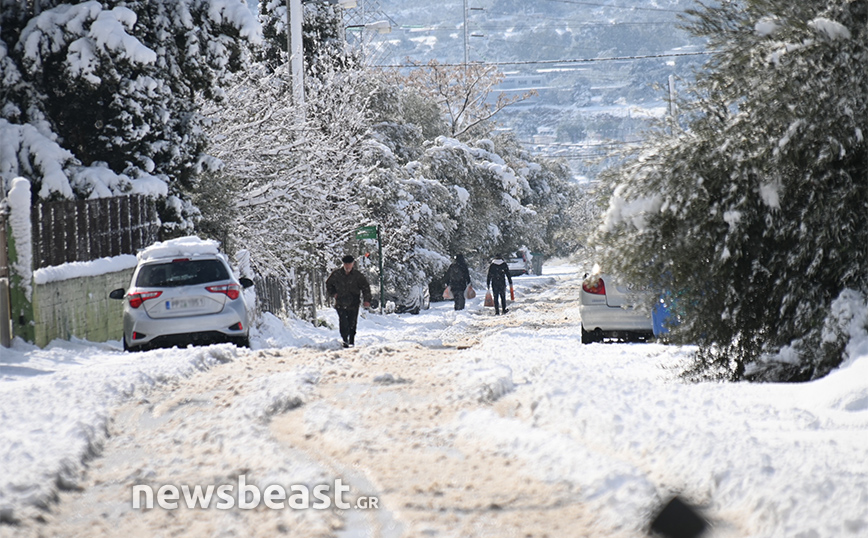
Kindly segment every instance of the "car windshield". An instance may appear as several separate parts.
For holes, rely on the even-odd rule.
[[[203,284],[218,281],[229,280],[230,276],[224,264],[214,259],[207,259],[203,260],[187,260],[143,265],[140,269],[136,282],[137,287],[174,287]]]

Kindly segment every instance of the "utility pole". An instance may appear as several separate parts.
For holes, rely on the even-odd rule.
[[[463,5],[463,20],[464,56],[464,60],[465,82],[467,77],[467,69],[469,61],[468,38],[468,9],[467,0],[464,0]]]
[[[302,0],[287,0],[287,43],[290,62],[290,72],[294,105],[300,108],[304,107],[303,62],[302,33],[302,25],[303,15]]]
[[[675,79],[674,75],[669,75],[668,79],[669,91],[670,116],[671,116],[673,120],[677,120],[677,108],[676,103],[677,93],[675,87]]]

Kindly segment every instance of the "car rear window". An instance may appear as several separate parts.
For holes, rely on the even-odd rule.
[[[175,287],[202,284],[230,279],[229,272],[223,263],[218,260],[209,259],[205,260],[189,260],[150,264],[144,265],[140,268],[136,282],[137,287]]]

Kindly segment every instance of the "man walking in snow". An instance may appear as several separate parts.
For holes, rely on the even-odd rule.
[[[471,280],[468,268],[463,254],[458,254],[453,262],[450,266],[447,271],[445,280],[450,287],[454,300],[454,310],[462,310],[465,306],[465,291]]]
[[[354,346],[354,342],[360,305],[363,301],[364,308],[369,308],[372,296],[368,280],[355,266],[354,258],[350,255],[346,255],[342,259],[343,266],[332,272],[326,281],[327,292],[335,301],[335,307],[338,313],[340,334],[344,348]]]
[[[489,267],[487,275],[487,289],[492,289],[494,301],[495,315],[499,315],[501,305],[504,314],[508,312],[506,305],[506,282],[508,279],[510,290],[513,284],[508,265],[501,255],[497,255],[492,261]]]

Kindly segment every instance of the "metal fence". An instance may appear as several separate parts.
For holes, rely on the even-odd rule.
[[[301,270],[294,272],[290,279],[273,276],[258,276],[253,279],[256,291],[258,314],[268,312],[278,316],[286,315],[291,312],[303,319],[314,321],[317,316],[317,309],[325,304],[325,272],[320,270]]]
[[[33,270],[73,262],[82,262],[125,254],[132,254],[158,240],[160,224],[154,201],[140,194],[119,197],[51,202],[38,202],[31,209],[33,248]]]

